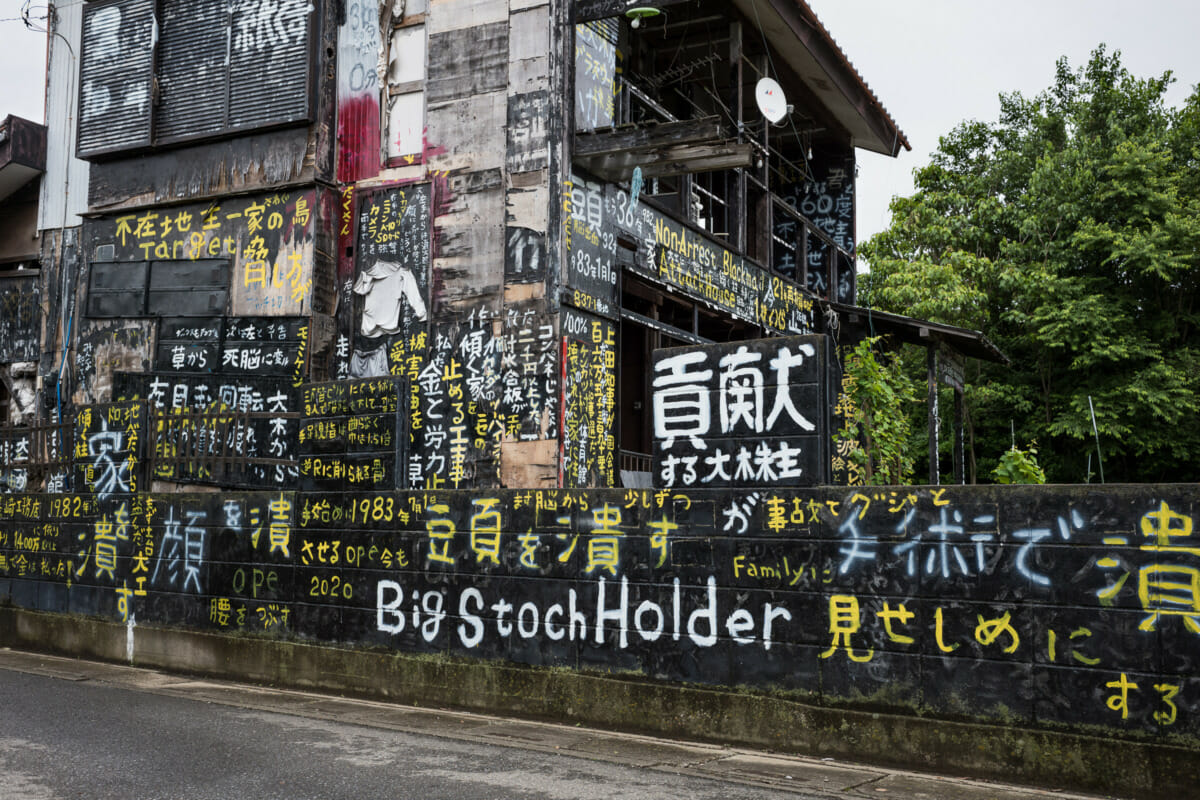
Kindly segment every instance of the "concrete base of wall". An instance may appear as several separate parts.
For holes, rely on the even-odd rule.
[[[808,705],[768,693],[651,682],[647,679],[386,651],[352,650],[320,645],[143,626],[128,627],[102,620],[50,614],[8,607],[0,609],[0,644],[10,647],[298,689],[323,691],[405,703],[583,723],[595,726],[976,777],[1141,798],[1191,796],[1200,767],[1200,750],[1151,740],[1124,739]]]

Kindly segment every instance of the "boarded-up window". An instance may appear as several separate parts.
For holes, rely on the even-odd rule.
[[[188,316],[211,317],[224,315],[228,302],[231,268],[229,261],[209,259],[143,262],[97,262],[92,264],[87,305],[87,317]]]
[[[392,29],[389,40],[387,83],[387,123],[385,151],[390,164],[396,159],[418,155],[423,151],[425,119],[425,88],[427,53],[426,29],[424,25],[408,25]]]
[[[313,4],[307,0],[102,0],[85,6],[81,91],[79,154],[85,157],[257,128],[305,121],[310,118]]]
[[[155,20],[153,0],[115,0],[114,2],[92,3],[84,8],[78,148],[81,155],[145,146],[150,143],[151,92]]]

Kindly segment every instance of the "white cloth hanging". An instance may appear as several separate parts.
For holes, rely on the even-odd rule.
[[[427,312],[420,288],[411,271],[398,262],[381,260],[360,274],[353,288],[353,293],[365,296],[361,327],[362,334],[368,338],[397,333],[401,330],[403,316],[402,311],[405,300],[411,306],[417,319],[424,322]]]

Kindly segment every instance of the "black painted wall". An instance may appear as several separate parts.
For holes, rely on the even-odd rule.
[[[678,491],[560,491],[198,494],[9,495],[0,502],[0,593],[20,607],[145,623],[595,670],[631,670],[669,681],[788,690],[809,699],[1004,722],[1195,737],[1200,726],[1200,558],[1194,522],[1198,510],[1196,486],[1077,486]]]

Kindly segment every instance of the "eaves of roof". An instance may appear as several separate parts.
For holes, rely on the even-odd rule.
[[[854,146],[894,157],[903,149],[912,149],[904,133],[829,32],[804,0],[733,0],[747,18],[756,24],[778,52],[823,102],[836,119],[850,133]]]

